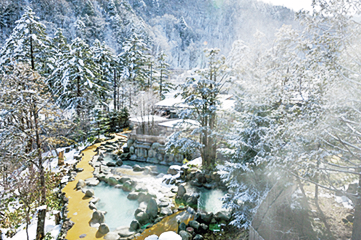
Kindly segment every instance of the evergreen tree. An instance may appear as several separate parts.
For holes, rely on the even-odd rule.
[[[216,119],[220,104],[218,97],[224,85],[228,80],[226,71],[225,58],[218,58],[219,49],[207,49],[208,65],[206,69],[198,70],[194,76],[188,78],[184,84],[180,85],[181,91],[181,96],[187,106],[179,112],[179,116],[188,127],[191,127],[192,130],[185,128],[171,135],[167,144],[167,149],[173,151],[179,151],[179,149],[190,148],[195,148],[199,150],[201,154],[203,168],[207,169],[211,169],[215,167],[217,142]],[[188,136],[181,137],[183,132],[188,131]],[[188,119],[192,119],[196,121],[196,124],[185,120]]]
[[[108,105],[107,100],[113,95],[114,108],[116,108],[117,102],[117,89],[118,87],[117,74],[119,68],[117,64],[116,57],[112,52],[110,48],[103,43],[100,43],[100,41],[96,40],[91,48],[92,52],[94,56],[93,57],[95,64],[99,67],[100,71],[99,73],[100,75],[102,87],[107,90],[113,89],[111,93],[104,92],[100,95],[100,99],[104,105]]]
[[[72,109],[76,110],[77,116],[80,117],[81,113],[87,110],[87,111],[97,103],[94,99],[99,100],[106,95],[106,90],[107,82],[100,77],[100,69],[95,62],[94,54],[89,46],[84,41],[79,38],[75,38],[70,45],[70,52],[65,55],[58,68],[54,70],[53,75],[61,75],[61,78],[56,81],[53,88],[55,96],[59,96],[58,100],[61,106],[68,109]]]
[[[37,17],[30,7],[28,7],[22,17],[16,22],[16,26],[4,45],[0,52],[0,64],[2,67],[12,65],[17,62],[21,62],[29,64],[33,70],[35,70],[45,77],[50,72],[48,64],[49,57],[48,52],[50,44],[50,40],[47,36],[45,26],[39,22]],[[5,71],[4,67],[2,71]]]
[[[157,87],[159,91],[159,95],[162,100],[165,98],[164,94],[170,92],[174,87],[174,85],[169,82],[169,73],[170,75],[169,69],[170,65],[168,64],[166,60],[166,56],[164,52],[162,51],[158,56],[157,61],[158,67],[157,65],[158,79],[158,85]]]
[[[127,79],[128,82],[134,84],[143,90],[147,87],[147,83],[149,79],[149,73],[148,68],[150,60],[149,54],[150,50],[141,38],[135,33],[133,33],[132,37],[124,43],[123,52],[119,56],[122,67],[122,74],[123,78]]]

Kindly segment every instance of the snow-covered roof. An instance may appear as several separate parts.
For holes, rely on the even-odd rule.
[[[155,106],[167,108],[174,107],[184,108],[189,106],[185,104],[184,105],[182,97],[181,96],[175,97],[171,95],[167,95],[165,99],[155,104]],[[235,100],[234,100],[232,95],[225,94],[222,94],[218,95],[218,98],[221,103],[220,110],[227,110],[232,109],[235,104]]]

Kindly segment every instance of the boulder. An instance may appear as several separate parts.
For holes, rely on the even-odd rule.
[[[122,166],[123,165],[123,161],[120,159],[121,160],[117,160],[116,163],[117,166]]]
[[[165,232],[160,235],[158,240],[182,240],[182,237],[176,233],[172,231],[167,231],[169,232]]]
[[[200,223],[194,220],[191,221],[187,224],[194,229],[195,229],[196,232],[199,228],[200,226]]]
[[[105,234],[106,234],[110,231],[108,225],[104,223],[101,223],[99,226],[98,231],[99,233],[104,235]]]
[[[90,225],[93,226],[97,224],[104,223],[104,213],[100,211],[94,211],[92,215],[92,218],[90,222]]]
[[[146,212],[142,211],[138,212],[135,216],[136,220],[139,221],[140,224],[143,225],[149,222],[150,219],[149,216]]]
[[[181,222],[179,226],[179,231],[183,231],[181,230],[185,231],[187,226],[186,225],[184,222]]]
[[[206,233],[208,230],[208,225],[207,225],[203,223],[201,223],[198,230],[200,233]]]
[[[185,187],[183,185],[179,185],[178,188],[177,195],[176,196],[177,198],[181,198],[185,195],[186,191]]]
[[[171,208],[167,207],[162,207],[160,210],[160,214],[163,215],[167,216],[173,214],[173,210],[172,212]]]
[[[152,197],[148,203],[147,207],[146,212],[151,218],[155,218],[157,216],[158,212],[158,206],[156,200],[153,198]]]
[[[198,234],[192,239],[195,240],[203,240],[204,239],[202,235]]]
[[[151,235],[147,237],[143,240],[159,240],[158,236],[156,235]]]
[[[219,211],[221,212],[217,212],[215,215],[215,219],[218,221],[223,221],[221,220],[228,222],[230,221],[231,217],[231,213],[227,211]]]
[[[106,166],[107,165],[109,167],[114,167],[117,165],[113,162],[107,162]]]
[[[129,230],[132,231],[137,231],[140,227],[140,225],[138,221],[137,220],[133,220],[130,225],[130,226]]]
[[[123,147],[123,153],[129,153],[130,151],[129,147]]]
[[[96,178],[89,178],[85,180],[86,185],[91,186],[97,186],[99,184],[99,180]]]
[[[120,227],[115,230],[121,238],[125,238],[129,237],[135,233],[133,232],[131,232],[128,227]]]
[[[211,221],[213,217],[213,213],[211,212],[209,213],[200,213],[199,216],[200,214],[199,221],[200,221],[206,224],[209,224]]]
[[[114,176],[110,176],[112,177],[109,177],[106,181],[108,184],[113,186],[119,184],[119,182]]]
[[[76,185],[76,189],[79,190],[84,187],[86,186],[86,184],[84,180],[80,179]]]
[[[139,193],[135,192],[130,192],[127,197],[129,200],[137,200],[139,197]]]
[[[85,197],[93,197],[94,195],[94,190],[92,189],[87,189],[85,193]]]
[[[181,166],[175,165],[173,165],[169,167],[167,173],[173,175],[177,175],[181,170]]]
[[[181,235],[181,240],[192,240],[192,235],[188,232],[183,230],[179,232],[180,237]]]
[[[123,184],[127,181],[132,180],[128,177],[123,177],[121,178],[120,178],[119,182]]]
[[[133,171],[138,172],[144,171],[146,169],[143,167],[141,167],[137,164],[133,166]]]
[[[90,202],[89,204],[89,208],[92,210],[96,210],[97,209],[94,203]]]

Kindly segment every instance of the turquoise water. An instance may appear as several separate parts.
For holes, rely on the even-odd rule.
[[[124,226],[129,226],[131,222],[134,218],[134,213],[136,209],[137,209],[139,205],[137,201],[131,201],[126,198],[128,194],[121,189],[115,188],[101,181],[98,185],[90,188],[94,189],[95,197],[100,199],[96,205],[97,209],[102,211],[106,211],[105,218],[105,222],[109,227],[111,231],[112,231],[119,227]]]
[[[211,190],[203,189],[199,191],[200,195],[200,197],[198,200],[198,209],[208,212],[211,212],[216,213],[222,210],[224,210],[222,207],[222,202],[221,198],[226,194],[224,192],[218,189]]]

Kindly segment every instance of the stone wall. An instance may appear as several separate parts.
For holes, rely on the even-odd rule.
[[[157,142],[153,142],[141,141],[133,139],[129,139],[127,143],[127,148],[128,146],[131,160],[146,162],[157,164],[168,165],[182,165],[183,159],[184,161],[184,156],[180,154],[175,154],[177,155],[166,153],[164,145]]]

